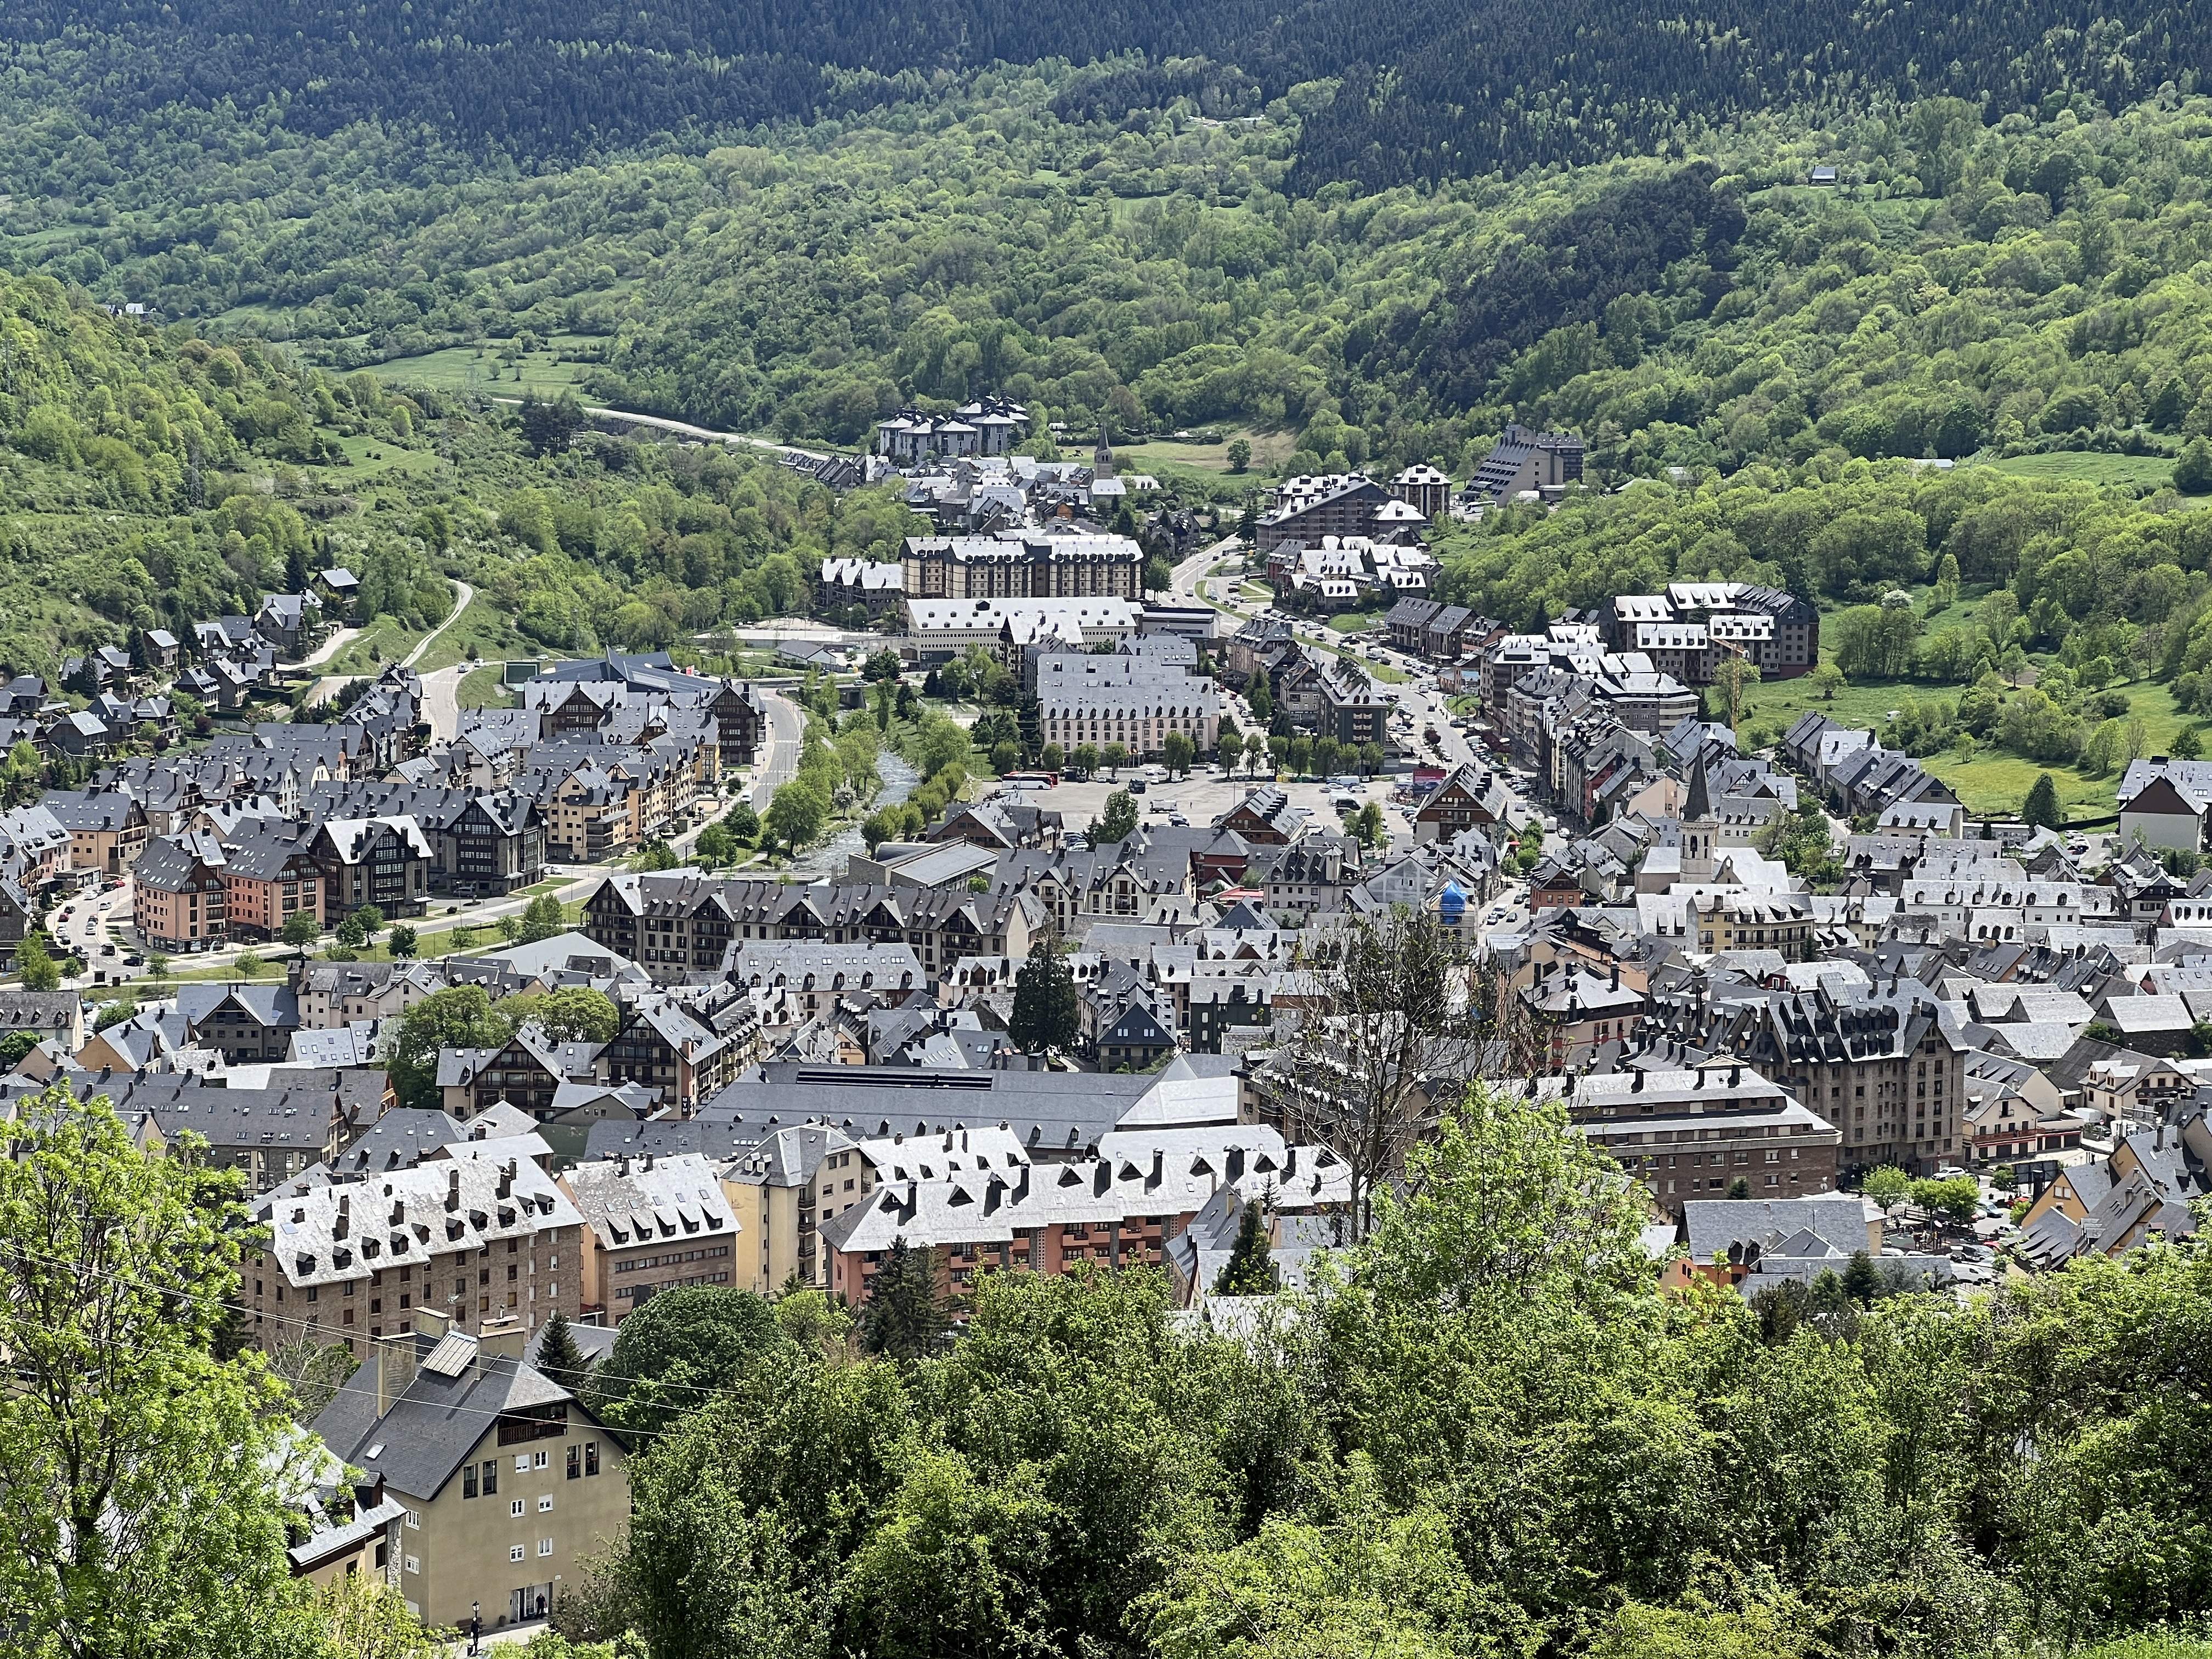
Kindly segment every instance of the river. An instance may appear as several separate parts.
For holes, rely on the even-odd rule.
[[[854,854],[866,854],[866,845],[859,822],[853,823],[794,860],[783,872],[794,880],[808,882],[842,873],[848,859]],[[876,766],[883,786],[869,810],[905,801],[921,781],[916,770],[895,752],[885,747],[878,755]]]

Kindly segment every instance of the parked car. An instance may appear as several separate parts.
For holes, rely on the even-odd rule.
[[[1148,786],[1143,778],[1135,778],[1128,781],[1125,787],[1127,793],[1133,794],[1142,794],[1147,793]]]
[[[1190,828],[1188,817],[1181,811],[1170,811],[1168,815],[1168,823],[1172,828]]]

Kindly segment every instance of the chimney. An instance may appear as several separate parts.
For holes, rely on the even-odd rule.
[[[1150,1177],[1146,1184],[1148,1188],[1158,1188],[1164,1177],[1164,1149],[1156,1146]]]
[[[1018,1180],[1015,1182],[1012,1194],[1012,1202],[1020,1203],[1029,1196],[1030,1180],[1030,1167],[1025,1163],[1020,1166]]]
[[[458,1166],[449,1170],[448,1187],[444,1206],[448,1214],[458,1212],[460,1204],[460,1175]]]
[[[1643,1068],[1639,1067],[1633,1070],[1631,1093],[1639,1093],[1644,1091],[1646,1082],[1646,1073]]]
[[[342,1241],[348,1237],[349,1228],[349,1194],[343,1194],[339,1195],[336,1216],[333,1222],[331,1236],[334,1241]]]
[[[510,1196],[515,1176],[515,1164],[512,1159],[501,1164],[495,1194],[499,1200],[505,1200]]]

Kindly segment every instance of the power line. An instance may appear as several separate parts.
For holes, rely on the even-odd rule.
[[[242,1301],[177,1287],[156,1285],[127,1274],[88,1267],[67,1258],[44,1255],[13,1243],[0,1243],[0,1255],[70,1269],[80,1274],[130,1285],[156,1295],[207,1304],[231,1311],[254,1314],[270,1321],[325,1335],[334,1334],[319,1323],[256,1309]],[[613,1374],[607,1380],[622,1383],[649,1382],[654,1387],[702,1395],[702,1405],[714,1398],[742,1398],[740,1391],[726,1386],[680,1383]],[[675,1431],[619,1428],[608,1425],[609,1431],[629,1437],[658,1437]],[[495,1417],[507,1414],[487,1408],[447,1406],[441,1409]],[[414,1340],[416,1334],[410,1331],[398,1337],[365,1337],[373,1346]],[[145,1358],[152,1350],[119,1344],[108,1345]],[[56,1336],[70,1334],[55,1326],[37,1325],[33,1328]],[[587,1374],[595,1376],[608,1376],[597,1369],[587,1367]],[[351,1340],[340,1335],[336,1340]]]

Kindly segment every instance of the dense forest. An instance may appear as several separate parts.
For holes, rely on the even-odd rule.
[[[1297,152],[1300,189],[1347,177],[1371,187],[1637,152],[1677,153],[1712,127],[1777,105],[1811,101],[1843,113],[1917,96],[1964,95],[2002,116],[2081,94],[2112,106],[2192,80],[2207,42],[2201,14],[2170,0],[2038,0],[1998,10],[1956,0],[1907,8],[1869,6],[1850,16],[1759,0],[1705,0],[1688,15],[1662,14],[1622,0],[1577,0],[1549,8],[1431,0],[1379,11],[1336,0],[1159,7],[1121,0],[969,0],[921,9],[864,0],[833,7],[671,3],[617,8],[585,1],[428,0],[383,9],[295,0],[107,0],[94,6],[22,0],[0,19],[17,71],[88,88],[86,112],[104,125],[170,106],[283,108],[302,130],[325,134],[360,120],[426,127],[469,146],[536,159],[783,119],[836,118],[896,100],[980,65],[1140,57],[1140,66],[1110,69],[1080,99],[1115,119],[1200,88],[1207,114],[1238,112],[1298,86],[1324,83]],[[1194,75],[1194,55],[1223,66]]]
[[[2173,95],[2102,115],[2084,96],[2036,120],[1937,98],[1826,129],[1803,114],[1765,114],[1679,164],[1650,157],[1427,187],[1297,191],[1293,157],[1303,117],[1279,100],[1254,125],[1212,125],[1182,107],[1118,122],[1069,105],[1091,82],[1067,70],[989,72],[854,122],[750,134],[752,141],[536,170],[491,164],[378,125],[312,138],[276,112],[169,108],[94,130],[81,109],[8,92],[0,153],[15,191],[0,213],[9,262],[221,333],[286,341],[322,365],[496,392],[530,361],[620,406],[844,445],[904,399],[956,400],[997,387],[1078,424],[1102,414],[1121,433],[1226,421],[1293,434],[1292,467],[1432,460],[1461,475],[1511,416],[1573,424],[1591,438],[1600,477],[1846,453],[1948,458],[2059,448],[2170,454],[2211,420],[2198,264],[2211,250],[2212,105]],[[1823,158],[1858,182],[1839,191],[1801,182]]]

